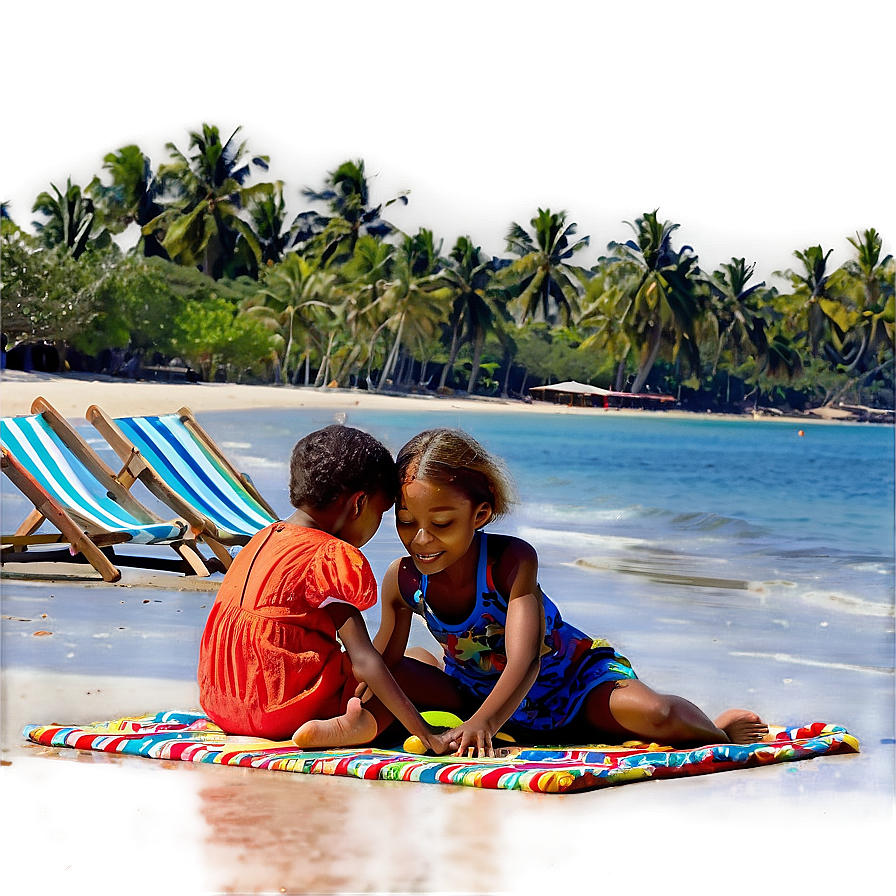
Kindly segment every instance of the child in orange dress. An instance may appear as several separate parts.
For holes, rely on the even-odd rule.
[[[202,635],[198,674],[201,704],[205,713],[228,734],[254,736],[306,745],[309,738],[332,747],[368,743],[395,718],[436,753],[446,750],[396,683],[370,639],[361,612],[376,603],[377,585],[370,565],[359,549],[373,537],[398,490],[395,463],[386,448],[370,435],[348,426],[332,425],[299,440],[291,457],[290,500],[296,511],[291,516],[258,532],[236,556],[222,583]],[[373,695],[363,706],[355,693],[363,680]]]

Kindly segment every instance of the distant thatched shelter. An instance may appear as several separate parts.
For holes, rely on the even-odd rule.
[[[674,396],[657,393],[634,393],[614,391],[573,381],[564,382],[545,386],[530,387],[529,392],[533,393],[533,397],[540,400],[550,400],[557,404],[576,405],[584,407],[648,407],[655,403],[662,405],[675,401]]]

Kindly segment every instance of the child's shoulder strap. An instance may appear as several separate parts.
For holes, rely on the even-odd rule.
[[[422,575],[416,568],[410,558],[406,557],[400,561],[398,571],[398,586],[402,599],[410,606],[415,606],[414,596],[421,587]]]

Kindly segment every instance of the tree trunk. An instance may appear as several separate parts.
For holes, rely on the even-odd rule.
[[[405,319],[405,314],[402,314],[397,334],[391,350],[380,376],[376,391],[380,391],[391,374],[400,349]]]
[[[509,382],[513,363],[511,358],[507,363],[503,384],[501,398],[509,398]]]
[[[642,363],[630,390],[629,391],[633,393],[638,393],[643,386],[659,354],[662,340],[660,326],[655,326],[650,335],[651,342],[648,355],[644,362]]]
[[[369,342],[368,347],[367,370],[366,378],[369,390],[373,384],[372,383],[371,376],[375,354],[375,348],[381,332],[386,325],[385,321],[375,330]]]
[[[615,383],[615,391],[619,392],[623,391],[626,363],[626,358],[625,356],[618,362]]]
[[[459,322],[452,334],[452,340],[447,361],[443,368],[439,384],[440,389],[445,387],[449,373],[453,367],[455,361],[460,347],[459,328]]]
[[[472,363],[471,374],[468,383],[467,393],[472,394],[475,388],[479,373],[484,340],[484,334],[477,334],[474,344],[474,349]]]
[[[283,369],[283,377],[285,381],[289,382],[289,364],[294,340],[293,337],[294,309],[290,314],[290,318],[289,335],[282,365]]]
[[[856,388],[856,401],[859,402],[862,396],[861,389],[861,383],[883,369],[887,366],[887,361],[885,363],[878,365],[872,369],[863,373],[859,376],[849,380],[846,385],[838,390],[828,399],[823,402],[823,406],[828,406],[833,405],[834,401],[842,401],[849,389]]]
[[[408,378],[409,363],[413,363],[408,353],[402,350],[399,355],[397,372],[393,378],[394,384],[400,387],[405,386]]]
[[[327,385],[327,378],[329,374],[331,365],[331,361],[330,357],[335,336],[335,329],[331,331],[328,342],[327,349],[315,382],[315,386],[323,387]]]

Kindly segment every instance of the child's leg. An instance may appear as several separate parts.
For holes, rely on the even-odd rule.
[[[586,699],[582,712],[583,720],[597,731],[606,730],[605,719],[608,710],[617,725],[642,739],[674,746],[692,746],[727,742],[744,744],[756,742],[768,733],[768,726],[752,711],[735,709],[729,710],[713,722],[698,707],[681,697],[657,693],[640,681],[626,679],[614,683],[615,687],[610,691],[606,686],[595,688]]]
[[[293,736],[292,741],[304,749],[318,749],[366,744],[373,740],[394,721],[394,717],[374,695],[363,703],[356,697],[350,698],[345,715],[325,720],[312,720],[302,725]],[[458,713],[464,710],[463,701],[451,678],[438,667],[405,656],[390,670],[401,688],[418,709],[437,709]]]
[[[462,715],[469,710],[454,680],[438,665],[434,665],[430,660],[417,659],[412,656],[406,655],[389,669],[401,688],[415,706],[420,710],[435,709]],[[437,659],[430,654],[433,660]]]
[[[346,712],[341,716],[323,720],[310,720],[299,727],[292,737],[294,743],[304,749],[319,749],[361,745],[368,743],[375,738],[378,732],[378,723],[374,714],[364,707],[358,697],[353,697],[348,701]]]

